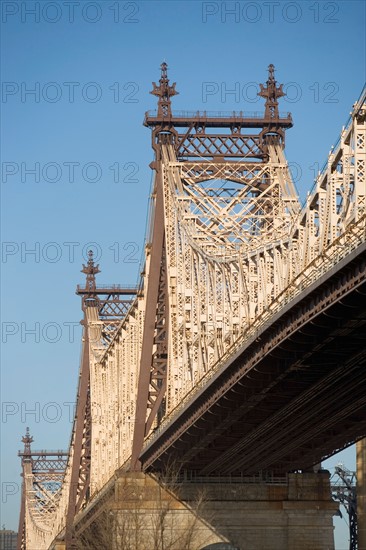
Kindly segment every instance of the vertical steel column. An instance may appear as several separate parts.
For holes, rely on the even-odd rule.
[[[25,517],[26,497],[25,474],[25,465],[32,462],[31,445],[33,441],[33,437],[29,434],[29,429],[27,426],[26,431],[26,435],[22,437],[22,441],[24,444],[24,449],[22,454],[21,452],[22,460],[22,479],[23,477],[22,487],[21,506],[19,522],[17,542],[17,550],[26,550],[26,526]]]
[[[151,255],[148,274],[148,278],[145,308],[145,314],[138,386],[137,394],[136,413],[131,461],[131,470],[141,470],[141,465],[139,461],[139,456],[144,442],[146,422],[153,350],[156,318],[159,290],[160,273],[162,268],[164,233],[164,210],[163,187],[161,164],[159,163],[156,176],[156,197],[151,242]]]
[[[356,446],[357,460],[357,484],[356,488],[357,498],[357,528],[358,550],[366,550],[366,438],[365,438],[357,442]]]
[[[25,485],[23,480],[22,486],[21,507],[19,521],[17,540],[17,550],[26,550],[25,531],[26,528],[25,523]]]
[[[81,369],[80,373],[75,422],[75,431],[74,438],[71,477],[69,491],[69,497],[66,521],[66,531],[65,540],[67,550],[72,548],[73,523],[74,517],[80,508],[90,482],[90,453],[91,429],[90,406],[90,374],[89,351],[89,338],[86,313],[84,316],[84,338]],[[83,471],[84,480],[83,487],[79,488],[79,483],[81,471],[89,467],[89,471]],[[84,449],[85,443],[89,446],[89,449]],[[84,464],[85,460],[89,461],[88,465]],[[85,441],[85,435],[87,435],[87,441]],[[80,494],[77,493],[80,488]]]

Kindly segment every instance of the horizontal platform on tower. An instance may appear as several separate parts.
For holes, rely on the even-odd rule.
[[[81,295],[112,295],[110,294],[119,295],[136,295],[138,292],[138,288],[133,285],[100,285],[96,288],[91,290],[81,286],[82,285],[77,285],[76,294]]]
[[[150,110],[145,113],[144,126],[153,126],[164,123],[169,124],[175,127],[187,127],[193,124],[194,126],[218,128],[219,127],[228,127],[259,128],[277,126],[283,128],[291,128],[293,124],[291,113],[287,112],[283,113],[279,113],[279,117],[265,117],[263,112],[229,111],[220,111],[216,112],[210,111],[175,111],[165,116],[158,114],[158,110]]]
[[[24,451],[18,451],[18,456],[48,456],[67,457],[69,456],[69,452],[64,450],[32,450],[31,453]]]

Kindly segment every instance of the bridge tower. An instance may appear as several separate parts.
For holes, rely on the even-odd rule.
[[[68,453],[60,450],[55,451],[37,450],[32,450],[31,445],[33,438],[30,434],[29,428],[27,428],[26,433],[22,440],[24,444],[24,449],[17,454],[21,457],[23,482],[22,484],[21,507],[18,532],[17,550],[25,550],[34,548],[32,542],[37,522],[45,527],[50,527],[60,497],[62,484],[68,459]]]
[[[83,265],[81,272],[86,276],[85,287],[78,285],[75,293],[82,297],[82,308],[84,315],[82,322],[83,328],[83,339],[76,412],[73,430],[73,454],[70,466],[70,489],[68,495],[65,535],[66,549],[74,548],[73,537],[73,522],[75,517],[87,501],[90,493],[90,471],[92,427],[90,385],[91,346],[98,345],[101,350],[105,349],[111,341],[121,321],[124,317],[137,293],[137,289],[131,286],[111,285],[105,285],[97,286],[96,275],[100,272],[99,265],[95,264],[93,251],[89,249],[87,265]]]
[[[285,236],[300,210],[295,189],[284,158],[285,130],[293,126],[291,113],[279,114],[278,99],[285,95],[282,88],[275,80],[273,64],[268,66],[268,81],[260,87],[259,95],[265,99],[265,115],[244,112],[211,114],[206,112],[172,113],[170,98],[177,94],[176,84],[170,85],[167,73],[167,63],[162,63],[159,84],[153,83],[152,94],[158,97],[157,112],[146,112],[144,124],[152,130],[152,147],[156,156],[150,166],[155,172],[155,184],[153,192],[154,212],[149,240],[151,247],[148,252],[148,282],[145,300],[145,315],[137,397],[136,417],[131,462],[132,469],[140,469],[139,457],[145,437],[166,413],[179,403],[182,396],[225,351],[242,329],[244,319],[253,318],[267,299],[270,285],[280,288],[284,284],[271,273],[265,273],[267,260],[276,262],[276,258],[260,258],[260,269],[253,256],[251,270],[261,269],[262,279],[249,296],[240,285],[238,257]],[[185,385],[182,364],[190,360],[186,353],[189,346],[193,349],[191,379]],[[227,285],[235,296],[218,298],[214,285]],[[174,231],[182,224],[189,226],[190,236]],[[171,362],[168,395],[167,390],[167,368],[168,354]],[[201,312],[194,304],[195,300],[201,302]],[[228,315],[228,308],[234,308],[233,316]],[[168,333],[174,348],[168,346]],[[205,319],[208,308],[211,314]]]

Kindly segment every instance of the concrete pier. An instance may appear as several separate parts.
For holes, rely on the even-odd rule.
[[[103,503],[98,514],[93,514],[93,521],[84,521],[80,516],[76,528],[79,539],[99,541],[100,547],[146,550],[157,550],[163,548],[174,550],[232,549],[245,550],[334,550],[333,522],[332,518],[338,509],[338,504],[331,500],[331,496],[328,471],[316,473],[290,474],[282,480],[269,482],[239,482],[235,480],[220,480],[204,479],[162,484],[152,476],[141,473],[125,473],[116,479],[113,492],[108,501]]]

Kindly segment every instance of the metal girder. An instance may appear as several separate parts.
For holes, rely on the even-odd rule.
[[[165,396],[167,376],[168,350],[168,318],[169,320],[166,272],[166,259],[165,248],[163,248],[162,259],[160,273],[156,315],[154,345],[155,349],[152,358],[149,393],[147,407],[149,411],[145,427],[145,438],[148,434],[156,418],[158,426],[165,413]]]
[[[173,126],[177,128],[232,128],[238,130],[242,128],[274,129],[291,128],[293,124],[291,113],[287,112],[279,112],[276,118],[269,117],[261,112],[235,111],[220,112],[202,111],[171,111],[169,115],[161,116],[157,110],[150,110],[145,113],[144,125],[149,127],[162,126]]]
[[[287,314],[285,307],[281,318],[263,331],[258,333],[241,352],[237,351],[228,361],[227,366],[223,363],[220,371],[189,396],[175,413],[166,419],[160,429],[146,441],[141,457],[144,467],[162,468],[161,458],[168,450],[184,467],[197,469],[204,474],[219,471],[224,474],[238,470],[253,474],[258,469],[276,468],[276,454],[285,455],[289,450],[279,443],[280,435],[273,426],[283,426],[287,448],[301,449],[300,438],[309,436],[311,423],[323,423],[323,431],[317,445],[327,446],[325,434],[327,429],[325,422],[329,425],[365,408],[365,383],[362,363],[365,359],[366,341],[362,339],[366,325],[364,315],[366,266],[365,251],[358,256],[339,273],[335,272],[331,285],[325,280],[316,282],[304,298],[303,304],[299,301]],[[324,360],[319,344],[323,345],[328,357],[328,351],[340,337],[337,331],[333,331],[333,337],[329,339],[332,324],[328,321],[328,327],[321,332],[316,326],[313,330],[317,337],[316,345],[312,348],[298,346],[300,363],[291,359],[287,350],[274,362],[271,354],[283,340],[310,321],[339,302],[339,314],[333,307],[335,326],[338,318],[343,320],[355,314],[352,341],[346,334],[341,342],[354,346],[347,351],[355,355],[355,362],[347,367],[347,363],[338,365],[336,356],[328,366]],[[231,404],[231,412],[223,415],[222,426],[219,421],[214,422],[210,433],[208,411],[215,414],[216,404],[226,396],[226,404]],[[320,457],[315,449],[308,458],[302,450],[286,467],[291,469],[296,464],[317,462]],[[349,394],[343,396],[344,407],[331,413],[332,408],[343,401],[334,401],[333,383],[344,385]],[[238,433],[245,431],[243,420],[251,415],[262,431],[267,429],[269,433],[250,430],[246,438]],[[224,434],[234,423],[241,427],[236,435],[236,446],[226,444]],[[196,437],[197,445],[195,450],[192,427],[197,426],[201,417],[207,437]],[[285,395],[279,388],[283,376],[284,387],[293,391],[286,399],[290,404],[284,409]],[[358,287],[361,293],[355,300],[357,315],[350,306],[351,295]],[[270,456],[259,450],[270,446],[271,437],[274,443]],[[267,383],[263,371],[271,372],[272,385]],[[322,372],[314,361],[313,354],[319,354]],[[267,399],[261,424],[261,402]],[[294,435],[288,439],[291,423],[295,423]],[[304,382],[308,388],[308,396],[301,386]],[[360,438],[366,428],[360,424]],[[303,407],[308,401],[311,413]],[[273,391],[276,386],[279,390],[275,399]],[[292,379],[300,378],[294,387]],[[298,393],[299,399],[298,406],[294,399]],[[350,403],[348,413],[345,403]],[[329,379],[323,376],[329,371]],[[322,393],[328,397],[321,400]],[[360,340],[354,339],[358,333]],[[288,364],[283,363],[286,356]],[[357,357],[357,348],[361,355]]]
[[[25,510],[26,502],[25,485],[23,480],[22,484],[21,495],[21,506],[20,511],[18,531],[17,542],[17,550],[26,550],[26,533]]]
[[[261,136],[256,135],[252,136],[236,134],[227,135],[217,134],[195,133],[191,133],[187,135],[178,135],[178,140],[176,144],[177,159],[181,160],[191,158],[218,158],[222,157],[227,158],[244,158],[253,159],[251,158],[263,159],[268,157],[268,153]]]
[[[126,315],[135,299],[138,292],[137,288],[133,286],[123,285],[96,285],[95,276],[99,272],[99,266],[94,266],[93,253],[89,251],[88,265],[83,268],[82,272],[86,274],[87,278],[85,287],[78,285],[75,293],[83,298],[83,308],[89,304],[98,307],[98,316],[102,326],[101,337],[101,344],[107,347],[113,339],[119,326],[121,321]]]
[[[215,245],[221,247],[221,229],[225,243],[233,242],[233,252],[237,252],[237,243],[246,232],[253,238],[256,233],[263,244],[263,235],[271,238],[270,227],[274,219],[280,220],[279,208],[286,217],[278,190],[280,185],[288,197],[286,212],[294,201],[293,189],[281,184],[281,180],[289,180],[288,173],[284,179],[282,174],[277,174],[277,183],[273,184],[273,175],[268,165],[243,163],[244,159],[268,157],[268,147],[283,144],[283,128],[289,125],[289,119],[281,121],[277,106],[265,115],[273,122],[261,120],[262,133],[258,135],[240,134],[244,121],[238,125],[230,120],[230,134],[206,133],[206,128],[213,125],[207,117],[205,124],[198,125],[196,117],[186,121],[187,133],[179,135],[174,129],[175,121],[171,111],[170,96],[176,93],[175,86],[170,87],[164,63],[159,86],[154,85],[153,93],[159,97],[157,120],[146,120],[146,124],[153,127],[153,146],[156,156],[153,166],[156,171],[154,195],[153,228],[151,238],[151,249],[148,254],[145,295],[145,314],[141,354],[134,435],[131,462],[132,468],[139,467],[138,457],[142,447],[144,437],[148,435],[162,402],[166,401],[165,392],[168,355],[167,338],[167,283],[169,279],[169,297],[175,296],[176,290],[170,286],[175,276],[172,267],[172,225],[178,222],[169,214],[175,210],[189,219],[195,216],[196,222],[194,232],[202,234],[202,241],[207,238],[208,233],[214,234],[214,244],[208,243],[208,255]],[[210,179],[219,172],[217,156],[226,157],[240,157],[243,161],[238,165],[225,163],[226,172],[220,174],[223,180],[228,180],[230,175],[239,182],[240,189],[210,188],[200,186],[203,172],[211,169]],[[189,174],[179,173],[182,166],[185,171],[185,164],[173,166],[177,159],[196,155],[215,159],[209,166],[195,163],[190,165],[193,172],[194,182]],[[173,329],[173,352],[175,339],[186,340],[186,335],[180,335],[176,328],[177,315],[175,308],[169,316]],[[273,84],[273,70],[264,89],[268,101],[280,91]],[[226,284],[224,274],[216,272],[207,274],[213,285]],[[277,123],[277,141],[266,140],[264,134]],[[176,186],[172,193],[179,192],[178,203],[174,205],[169,194],[169,185]],[[201,268],[198,263],[190,267],[194,273]],[[280,170],[286,170],[283,159],[279,158]],[[229,286],[235,292],[233,285],[238,285],[234,274],[234,281],[230,281]],[[202,356],[204,365],[212,361],[211,357],[206,359]],[[225,346],[219,339],[217,351]],[[180,400],[179,390],[173,399]],[[180,260],[184,259],[186,253],[183,249]],[[234,304],[233,310],[238,311],[238,304]],[[185,270],[178,270],[181,278]],[[172,166],[172,172],[167,172],[168,166]],[[281,233],[277,223],[277,236]],[[166,261],[170,267],[166,273]],[[159,345],[163,350],[163,355],[159,351]],[[219,126],[223,127],[222,119]],[[231,226],[228,232],[228,222]]]
[[[166,331],[165,304],[166,304],[164,254],[164,216],[163,193],[161,171],[156,173],[155,204],[149,263],[147,290],[144,289],[145,301],[145,314],[137,393],[136,412],[131,461],[131,469],[140,469],[139,458],[146,433],[147,418],[149,403],[149,390],[152,380],[152,374],[156,380],[156,375],[157,361],[161,363],[159,367],[161,378],[156,390],[156,404],[161,403],[165,386],[166,366],[165,335],[161,343],[163,349],[161,354],[158,346],[154,351],[154,345],[161,334],[161,330]],[[151,427],[154,417],[157,413],[157,407],[152,406],[148,423]],[[159,305],[159,297],[162,301]]]
[[[68,492],[68,505],[67,509],[65,539],[67,549],[72,548],[73,538],[73,521],[75,516],[80,509],[83,503],[87,493],[90,481],[91,439],[91,431],[92,429],[90,411],[90,379],[89,334],[86,315],[84,321],[82,359],[79,378],[79,384],[73,432],[73,450],[71,471],[70,486]]]
[[[331,486],[333,498],[339,501],[344,507],[348,516],[350,541],[349,539],[349,550],[357,550],[358,546],[357,533],[357,493],[356,472],[352,472],[346,468],[343,464],[338,464],[335,468],[335,472],[331,478]],[[342,517],[341,511],[339,514]]]

